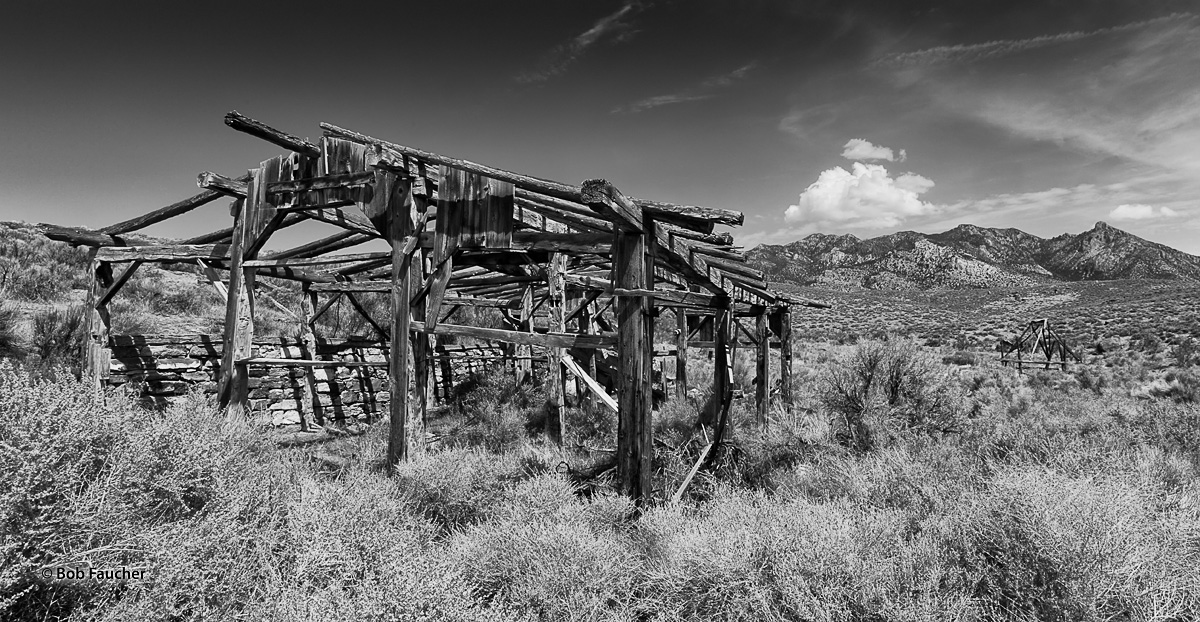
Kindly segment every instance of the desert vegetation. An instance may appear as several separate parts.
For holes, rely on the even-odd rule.
[[[1195,404],[1194,346],[1176,346],[1168,389],[1143,391],[1137,374],[1101,364],[1064,372],[1019,373],[994,366],[993,359],[951,360],[956,351],[895,338],[799,348],[794,375],[796,406],[775,409],[765,430],[753,425],[752,402],[735,401],[733,441],[691,483],[679,504],[669,501],[707,441],[694,422],[705,396],[667,400],[656,413],[655,500],[641,512],[610,490],[610,454],[615,432],[611,414],[570,408],[562,447],[542,437],[545,399],[537,385],[513,386],[503,373],[474,378],[432,423],[427,451],[387,476],[382,467],[386,422],[321,444],[291,447],[241,417],[224,416],[200,393],[164,411],[146,411],[118,390],[89,391],[65,373],[35,375],[19,364],[0,362],[0,611],[11,619],[650,620],[1185,620],[1200,616],[1200,412]],[[155,582],[60,584],[38,580],[37,568],[64,563],[153,566]],[[707,361],[699,354],[692,367],[701,375]],[[734,374],[748,393],[749,373]]]

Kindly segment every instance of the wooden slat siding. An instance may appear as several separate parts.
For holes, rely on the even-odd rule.
[[[104,247],[99,249],[97,258],[103,261],[112,263],[153,261],[164,262],[175,262],[199,259],[224,259],[228,257],[229,245],[166,245],[115,247]]]
[[[302,290],[301,301],[303,320],[301,327],[302,346],[301,357],[305,359],[316,359],[318,355],[318,344],[312,322],[317,302],[317,294],[309,290],[311,285],[305,284]],[[301,430],[308,430],[310,419],[318,425],[324,425],[324,415],[318,392],[315,371],[311,368],[306,368],[304,375],[304,382],[302,386],[302,397],[304,408],[300,408],[301,416]],[[305,417],[306,412],[309,416]]]
[[[112,270],[109,264],[97,260],[93,250],[89,259],[89,273],[91,277],[87,304],[84,308],[85,332],[81,355],[82,361],[82,379],[94,388],[102,388],[104,379],[108,376],[112,349],[108,346],[111,323],[107,305],[97,305],[98,300],[113,284]]]
[[[119,276],[115,278],[113,283],[101,293],[97,300],[94,301],[93,308],[101,308],[106,306],[111,299],[124,285],[133,275],[143,262],[139,261],[132,261],[122,272]]]
[[[392,247],[392,275],[391,308],[393,320],[391,330],[391,356],[389,362],[389,386],[392,394],[389,403],[389,430],[386,468],[391,474],[399,462],[407,461],[409,457],[409,394],[409,362],[411,318],[411,274],[409,267],[411,260],[404,252],[405,238],[413,233],[414,227],[409,209],[405,204],[404,197],[397,197],[393,193],[387,207],[388,237]]]
[[[440,319],[441,306],[448,285],[455,274],[453,257],[462,244],[463,217],[471,210],[474,197],[472,193],[472,177],[465,173],[449,169],[439,169],[440,184],[437,206],[439,216],[434,225],[434,245],[432,253],[432,272],[424,321],[434,327]]]
[[[281,131],[234,111],[230,111],[224,118],[225,124],[234,129],[262,139],[286,149],[312,157],[320,156],[320,150],[313,144],[296,136]]]
[[[785,407],[789,407],[793,404],[792,381],[792,333],[791,310],[789,306],[785,305],[778,308],[780,329],[778,335],[780,354],[780,399]]]
[[[378,139],[326,123],[320,123],[321,128],[330,136],[334,136],[382,148],[385,156],[382,160],[396,164],[402,160],[402,156],[408,156],[428,163],[440,165],[511,183],[515,186],[532,190],[551,196],[568,200],[578,200],[579,189],[569,185],[490,167],[459,159],[447,157]]]
[[[518,195],[515,204],[525,210],[524,214],[516,220],[535,226],[538,224],[533,217],[538,216],[551,219],[578,229],[604,233],[611,233],[612,223],[596,217],[594,212],[587,216],[579,215],[543,205],[537,202],[522,198]]]
[[[304,178],[295,178],[272,183],[268,187],[268,193],[275,194],[319,191],[324,190],[347,190],[375,184],[377,172],[373,169],[368,170]],[[280,201],[284,203],[289,201]]]
[[[222,194],[236,198],[245,198],[248,191],[247,186],[247,182],[229,178],[210,171],[206,171],[199,174],[197,178],[197,185],[202,188],[218,192]]]
[[[766,312],[759,314],[756,319],[756,337],[757,341],[756,356],[756,375],[757,381],[755,394],[756,404],[756,420],[759,426],[767,425],[767,416],[769,407],[771,379],[770,368],[770,333],[768,329]]]
[[[381,162],[393,167],[402,165],[402,156],[409,156],[429,163],[441,165],[512,183],[519,189],[527,190],[572,202],[583,203],[580,199],[581,188],[560,182],[538,178],[397,144],[326,123],[320,123],[327,136],[334,136],[377,147],[383,150]],[[644,208],[647,213],[664,216],[679,226],[693,226],[700,221],[710,232],[712,224],[741,225],[745,216],[735,211],[697,206],[678,205],[631,197],[632,202]]]
[[[617,337],[611,333],[604,334],[582,335],[575,333],[546,333],[487,328],[442,323],[433,328],[429,328],[422,322],[412,321],[410,330],[427,332],[438,335],[457,335],[528,346],[568,348],[609,348],[617,344]]]
[[[620,491],[631,497],[641,508],[651,497],[651,462],[653,454],[651,416],[652,377],[651,372],[653,336],[648,297],[622,297],[616,299],[616,312],[619,337],[617,347],[618,426],[617,435],[617,484]],[[614,234],[612,281],[616,287],[633,290],[648,289],[653,266],[647,273],[647,237],[639,233],[643,223],[639,213],[637,221],[624,220]],[[600,198],[613,196],[614,189],[606,182],[585,182],[585,189],[591,186],[595,191],[585,193],[584,197],[591,207],[604,206],[615,214],[619,213]]]
[[[686,398],[688,390],[687,364],[689,331],[688,330],[686,309],[677,307],[674,311],[676,318],[676,350],[675,354],[676,372],[676,396],[681,399]]]

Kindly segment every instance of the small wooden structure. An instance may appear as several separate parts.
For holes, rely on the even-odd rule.
[[[1041,366],[1048,370],[1052,365],[1061,367],[1064,372],[1067,368],[1069,358],[1081,364],[1083,359],[1069,348],[1066,342],[1050,325],[1049,320],[1044,318],[1030,321],[1024,328],[1014,343],[1002,340],[999,348],[1001,353],[1000,361],[1003,366],[1015,365],[1018,370],[1023,370],[1025,366]],[[1056,363],[1055,356],[1059,359]]]
[[[306,378],[300,387],[301,426],[322,422],[327,406],[317,371],[346,366],[386,368],[390,391],[388,465],[404,460],[421,445],[437,365],[445,382],[448,360],[470,351],[436,346],[437,336],[452,335],[510,344],[518,373],[528,378],[532,358],[545,358],[551,420],[561,434],[565,371],[579,380],[579,393],[592,394],[618,414],[617,467],[619,488],[641,502],[650,495],[652,366],[655,355],[675,357],[677,392],[685,395],[690,383],[712,382],[717,406],[709,415],[719,441],[730,411],[733,350],[740,343],[755,349],[757,365],[757,420],[765,424],[770,399],[770,347],[780,348],[780,400],[791,402],[791,306],[810,303],[774,293],[726,233],[714,233],[714,225],[741,225],[741,212],[632,198],[601,178],[571,186],[416,149],[323,123],[324,136],[314,144],[231,111],[225,124],[288,150],[233,178],[210,172],[199,174],[200,194],[145,215],[97,230],[41,225],[49,238],[92,247],[90,310],[82,373],[98,385],[109,375],[114,338],[109,329],[108,302],[142,263],[189,263],[200,266],[228,302],[214,369],[221,406],[249,408],[251,386],[263,369],[285,367]],[[363,312],[377,332],[377,360],[338,361],[318,356],[334,347],[315,333],[316,319],[342,297],[363,311],[355,296],[368,291],[390,296],[391,326],[382,326]],[[267,295],[266,282],[299,284],[303,333],[296,357],[255,356],[255,307]],[[231,199],[232,226],[166,246],[137,237],[134,232],[224,197]],[[274,233],[304,220],[326,223],[339,231],[331,236],[278,252],[263,251]],[[501,308],[510,325],[503,330],[453,323],[455,310],[471,306]],[[688,376],[686,355],[691,348],[714,348],[717,371],[711,380]],[[615,399],[597,381],[596,349],[615,349]],[[675,312],[676,342],[655,348],[653,326],[662,308]],[[384,252],[335,253],[376,239],[388,242]]]

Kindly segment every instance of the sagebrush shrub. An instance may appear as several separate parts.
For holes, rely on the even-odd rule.
[[[64,364],[77,366],[84,338],[85,327],[84,320],[84,308],[80,306],[65,308],[54,308],[41,311],[34,315],[29,350],[38,356],[44,365]]]
[[[830,412],[840,419],[849,444],[860,450],[869,450],[903,430],[915,430],[928,433],[958,432],[964,409],[963,397],[947,371],[910,341],[891,340],[887,342],[865,342],[858,345],[850,355],[831,364],[823,381],[821,399]]]
[[[19,310],[14,306],[6,302],[0,302],[0,358],[9,357],[19,357],[22,353],[21,343],[18,325],[20,318]],[[0,288],[0,298],[4,297],[6,292]]]

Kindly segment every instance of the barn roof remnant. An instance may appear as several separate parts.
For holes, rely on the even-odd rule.
[[[617,397],[602,396],[618,411],[618,478],[621,489],[641,501],[650,493],[650,420],[655,308],[673,308],[679,325],[675,349],[677,376],[685,391],[687,346],[716,348],[717,370],[713,379],[721,429],[728,414],[732,357],[741,316],[759,318],[753,330],[741,327],[759,353],[759,418],[765,420],[771,340],[788,356],[781,366],[784,396],[790,400],[790,305],[820,305],[774,292],[729,236],[714,227],[742,225],[741,212],[629,197],[605,179],[589,179],[577,185],[539,178],[402,145],[322,122],[323,136],[315,144],[234,112],[225,115],[225,124],[287,150],[236,177],[206,171],[197,176],[202,192],[161,209],[96,230],[41,224],[48,238],[93,247],[90,331],[83,351],[85,376],[100,384],[108,374],[114,335],[110,335],[107,304],[143,262],[192,263],[200,266],[227,301],[218,380],[221,405],[246,408],[249,370],[256,366],[284,365],[310,369],[331,364],[316,357],[280,360],[253,356],[256,285],[266,279],[300,284],[305,296],[306,344],[314,345],[313,324],[332,300],[370,291],[389,294],[393,325],[375,327],[394,355],[386,363],[393,397],[390,402],[389,465],[405,459],[422,435],[434,335],[457,335],[542,349],[551,363],[548,386],[553,408],[561,412],[564,368],[599,394],[594,362],[575,353],[604,348],[617,350]],[[231,200],[232,225],[167,245],[137,234],[148,226],[185,214],[223,197]],[[521,312],[508,329],[453,324],[453,310],[465,306],[500,307]],[[326,223],[332,235],[284,250],[266,251],[273,234],[303,221]],[[338,253],[373,240],[387,241],[389,251]],[[303,398],[320,417],[320,399],[309,389]],[[534,307],[550,309],[542,327],[533,322]],[[691,340],[707,327],[712,341]]]

